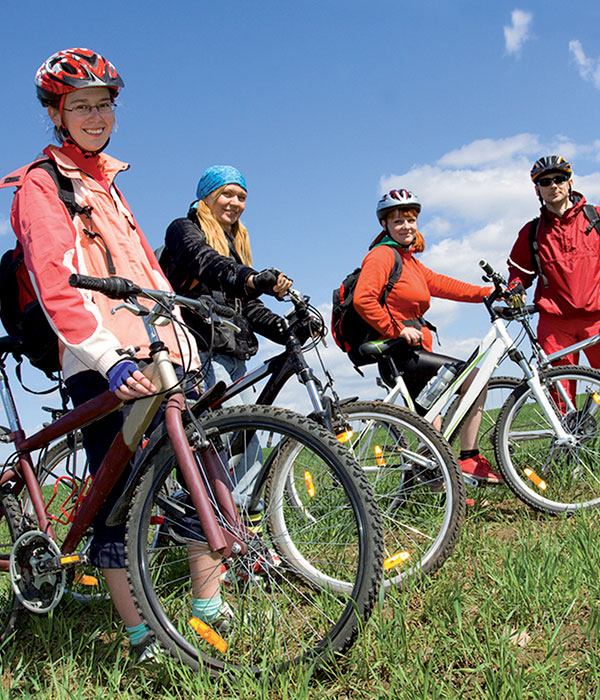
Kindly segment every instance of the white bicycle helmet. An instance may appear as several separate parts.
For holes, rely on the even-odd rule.
[[[421,210],[421,205],[415,194],[405,189],[397,189],[385,193],[377,203],[376,213],[377,217],[380,222],[385,218],[387,211],[397,208],[410,209],[414,209],[419,213]]]

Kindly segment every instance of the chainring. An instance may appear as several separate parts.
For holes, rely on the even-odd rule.
[[[58,605],[64,594],[66,585],[66,571],[51,566],[52,562],[60,559],[61,553],[56,543],[47,535],[40,531],[32,530],[24,533],[16,540],[11,551],[9,567],[12,586],[19,601],[27,610],[40,614],[47,613]]]

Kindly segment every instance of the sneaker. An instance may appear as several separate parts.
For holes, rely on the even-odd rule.
[[[491,465],[487,459],[480,454],[473,457],[459,461],[460,466],[463,473],[481,481],[497,484],[505,482],[504,481],[503,477],[492,470]]]
[[[159,663],[162,651],[158,643],[151,632],[147,632],[137,644],[130,644],[130,654],[136,659],[137,663]]]
[[[222,637],[230,631],[234,618],[234,614],[232,609],[227,602],[223,601],[217,618],[207,624],[213,629]]]
[[[252,532],[257,535],[262,534],[263,530],[263,512],[261,511],[259,512],[248,512],[244,513],[243,518],[244,523],[248,529]]]

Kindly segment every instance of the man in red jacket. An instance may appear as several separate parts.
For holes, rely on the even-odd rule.
[[[526,289],[538,278],[533,300],[540,312],[537,333],[539,342],[546,353],[555,352],[600,332],[600,221],[594,225],[598,209],[587,204],[584,197],[572,189],[572,167],[562,156],[552,155],[538,159],[531,169],[531,178],[542,205],[539,218],[527,223],[520,231],[507,261],[509,269],[509,285],[514,286],[520,283]],[[600,368],[600,344],[585,350],[590,366]],[[555,364],[578,364],[579,353],[572,353]]]

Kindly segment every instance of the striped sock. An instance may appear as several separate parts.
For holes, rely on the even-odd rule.
[[[145,634],[149,632],[148,626],[143,622],[138,625],[133,627],[125,627],[126,630],[129,636],[129,641],[131,645],[139,643]]]
[[[204,622],[210,622],[216,619],[219,615],[222,604],[222,600],[220,594],[217,597],[209,599],[204,599],[194,598],[193,601],[192,611],[194,616]]]

